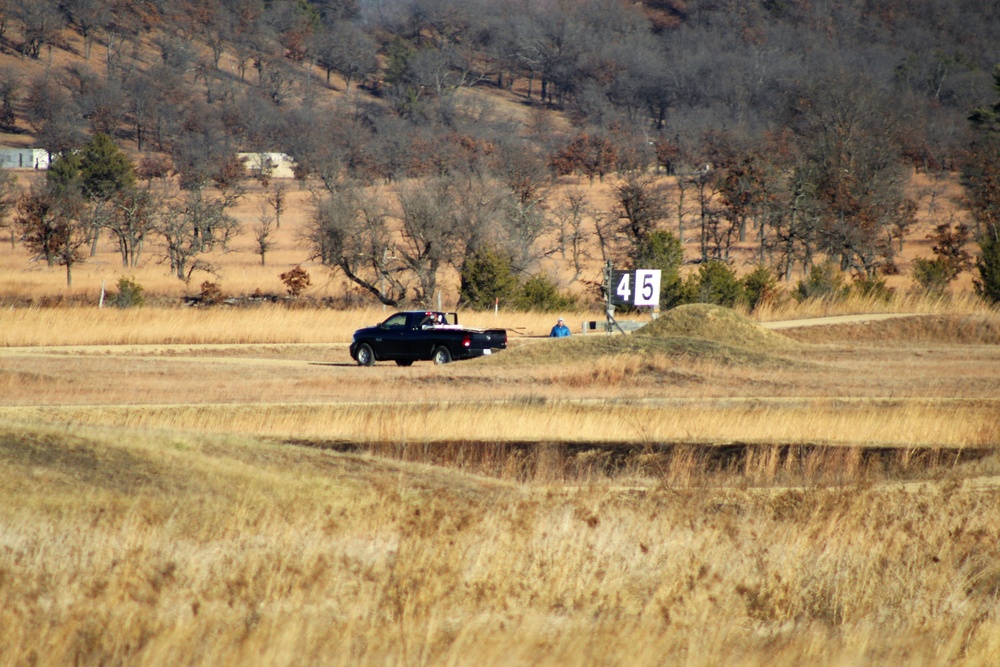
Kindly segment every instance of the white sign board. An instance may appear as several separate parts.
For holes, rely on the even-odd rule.
[[[661,270],[635,270],[636,279],[634,305],[637,306],[659,306],[661,275]]]
[[[616,305],[647,306],[655,307],[659,305],[661,274],[661,270],[646,270],[641,269],[633,271],[612,271],[612,284],[611,303]]]

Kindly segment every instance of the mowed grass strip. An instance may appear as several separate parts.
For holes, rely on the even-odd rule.
[[[994,400],[815,399],[676,401],[607,404],[597,401],[536,401],[328,404],[230,404],[16,407],[0,408],[0,420],[177,430],[188,432],[249,434],[285,438],[306,438],[359,443],[503,442],[551,442],[732,444],[737,443],[923,447],[988,447],[1000,444],[1000,401]]]

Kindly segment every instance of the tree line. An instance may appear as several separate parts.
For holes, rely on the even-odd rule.
[[[171,270],[179,279],[188,280],[196,269],[209,271],[213,268],[199,257],[216,248],[224,248],[240,231],[238,222],[227,212],[243,194],[242,165],[234,166],[229,179],[220,173],[211,186],[193,187],[171,195],[168,190],[152,188],[152,178],[142,184],[130,158],[106,134],[98,134],[79,150],[57,156],[46,173],[44,181],[34,184],[25,192],[19,192],[12,177],[6,171],[0,179],[0,201],[4,225],[11,227],[11,245],[18,238],[28,251],[51,266],[65,266],[67,285],[72,285],[72,268],[95,253],[103,234],[110,237],[119,252],[124,267],[136,267],[146,244],[154,235],[160,239]]]
[[[885,288],[883,279],[913,210],[904,197],[881,188],[854,191],[850,171],[859,169],[871,180],[891,181],[874,167],[834,161],[835,175],[828,175],[805,154],[790,160],[776,147],[771,153],[752,155],[740,150],[689,176],[666,179],[645,171],[629,172],[614,185],[611,209],[594,208],[583,189],[567,189],[559,197],[550,193],[551,180],[543,171],[513,170],[417,179],[393,188],[378,188],[352,179],[327,187],[314,182],[311,217],[302,234],[303,250],[386,305],[433,304],[445,268],[459,272],[462,304],[486,308],[496,300],[528,307],[565,307],[566,298],[539,267],[543,259],[560,253],[580,280],[587,260],[598,259],[624,265],[663,270],[661,303],[665,307],[698,300],[733,305],[742,298],[751,308],[779,291],[776,280],[793,262],[802,261],[808,279],[799,282],[800,296],[828,296],[841,289],[843,269],[850,268],[859,287],[869,292]],[[95,251],[103,234],[112,239],[125,267],[135,267],[150,238],[178,278],[189,282],[194,271],[214,271],[205,254],[226,246],[244,230],[228,210],[246,193],[244,165],[234,161],[210,181],[188,189],[154,188],[149,173],[143,185],[130,158],[107,135],[98,134],[80,150],[56,157],[42,182],[19,194],[8,172],[0,180],[0,199],[5,213],[13,209],[11,244],[17,239],[37,258],[66,267],[67,284],[72,284],[72,268]],[[979,134],[964,173],[979,246],[977,291],[996,302],[1000,285],[997,230],[1000,155],[999,102],[973,113]],[[934,258],[916,261],[913,278],[930,291],[942,291],[958,274],[973,267],[970,226],[944,223],[932,234]],[[261,214],[253,231],[262,264],[272,244],[271,235],[284,209],[285,187],[258,173],[262,183]],[[693,230],[702,252],[697,273],[682,281],[683,237],[673,232],[673,215],[683,235],[685,212],[676,208],[687,188],[694,188]],[[733,242],[750,239],[756,248],[756,269],[739,281],[728,260]],[[827,181],[811,181],[803,174],[818,174],[839,185],[817,199],[812,188]],[[815,254],[838,260],[839,264],[806,261]],[[850,204],[836,209],[839,196]]]

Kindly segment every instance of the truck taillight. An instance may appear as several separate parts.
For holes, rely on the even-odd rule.
[[[469,348],[471,346],[471,342],[472,340],[471,335],[468,335],[468,334],[463,337],[462,342],[463,347]]]

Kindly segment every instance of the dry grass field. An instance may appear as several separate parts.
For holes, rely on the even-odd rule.
[[[1000,654],[1000,316],[977,307],[925,305],[922,315],[873,322],[772,331],[733,312],[702,306],[678,308],[634,335],[542,339],[551,315],[499,315],[514,328],[509,349],[489,359],[443,365],[355,367],[345,350],[351,328],[381,319],[381,310],[347,312],[273,307],[226,312],[190,309],[16,309],[0,312],[0,661],[0,665],[219,664],[561,665],[566,664],[997,664]]]
[[[745,317],[720,309],[685,306],[633,335],[545,339],[554,313],[462,313],[463,324],[509,328],[511,348],[491,358],[447,365],[356,367],[346,352],[352,330],[385,318],[383,308],[342,310],[269,304],[253,308],[188,308],[177,305],[210,279],[227,295],[284,294],[280,274],[301,264],[314,281],[303,300],[351,299],[351,288],[310,259],[300,234],[310,215],[311,192],[287,181],[288,205],[264,266],[252,247],[262,194],[254,182],[235,211],[245,230],[229,248],[203,257],[212,268],[185,283],[169,273],[158,239],[149,242],[136,269],[125,269],[109,242],[76,268],[69,288],[63,269],[37,261],[0,229],[0,667],[83,665],[663,665],[1000,665],[1000,314],[971,298],[968,273],[941,299],[909,294],[910,261],[931,255],[927,234],[939,223],[963,220],[956,176],[914,174],[910,189],[919,219],[887,284],[898,291],[895,300],[781,301]],[[147,307],[97,309],[102,291],[125,276],[146,288]],[[760,323],[860,313],[893,313],[894,319],[773,330]],[[585,188],[595,209],[609,211],[614,183],[565,178],[552,185],[552,203],[568,188]],[[575,328],[602,315],[586,305],[562,314]],[[541,267],[574,292],[562,256]],[[444,281],[443,306],[451,310],[458,296],[453,275]],[[599,254],[592,247],[583,279],[599,279]],[[42,73],[45,62],[16,59],[28,76]],[[24,132],[2,137],[13,146],[32,141]],[[41,175],[22,171],[24,186]],[[56,69],[68,57],[57,48]]]

